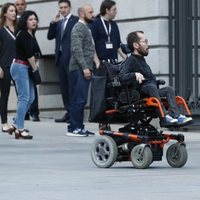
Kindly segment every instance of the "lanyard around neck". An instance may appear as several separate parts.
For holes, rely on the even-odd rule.
[[[108,42],[110,42],[110,38],[111,28],[111,24],[109,21],[109,26],[107,30],[107,28],[104,20],[102,16],[101,19],[101,20],[104,27],[106,33],[108,37]]]

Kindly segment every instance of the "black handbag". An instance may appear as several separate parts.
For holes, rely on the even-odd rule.
[[[90,104],[90,108],[89,121],[92,122],[100,122],[105,121],[106,117],[105,113],[106,107],[106,87],[107,77],[105,76],[92,76],[91,83],[91,89]]]
[[[31,68],[29,72],[30,77],[33,81],[35,85],[41,84],[42,80],[41,79],[40,73],[38,67],[37,69],[33,71]]]

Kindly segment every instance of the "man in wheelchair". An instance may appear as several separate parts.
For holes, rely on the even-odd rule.
[[[129,34],[127,38],[128,47],[131,51],[131,55],[121,64],[117,65],[113,65],[105,62],[97,69],[92,78],[91,91],[90,117],[89,120],[95,122],[102,123],[99,132],[100,136],[96,138],[91,149],[91,157],[94,164],[101,168],[109,168],[116,162],[131,161],[135,168],[142,169],[148,168],[154,161],[161,161],[164,153],[163,149],[165,144],[172,140],[176,142],[168,147],[165,155],[170,166],[177,168],[184,166],[187,161],[188,156],[183,134],[171,134],[167,131],[159,130],[151,124],[151,119],[160,117],[160,126],[170,128],[184,126],[192,123],[190,111],[184,99],[179,96],[175,96],[175,91],[170,87],[165,87],[160,89],[157,87],[158,83],[149,66],[143,57],[148,55],[148,42],[142,31],[137,31]],[[111,130],[110,123],[115,122],[116,117],[123,117],[120,119],[127,119],[126,123],[116,131]]]
[[[181,114],[179,108],[177,104],[177,100],[174,89],[171,87],[164,87],[160,89],[158,87],[158,82],[155,77],[146,61],[144,57],[148,55],[149,51],[148,41],[142,31],[136,31],[128,34],[127,39],[127,43],[128,47],[131,51],[131,54],[122,65],[119,74],[119,78],[121,82],[129,82],[137,80],[139,84],[139,91],[141,96],[148,97],[155,97],[160,101],[164,116],[160,116],[161,121],[161,125],[166,126],[177,126],[175,125],[181,126],[192,122],[192,118],[189,113],[189,115],[185,115]],[[167,102],[167,110],[164,102]],[[163,96],[165,99],[163,103]]]

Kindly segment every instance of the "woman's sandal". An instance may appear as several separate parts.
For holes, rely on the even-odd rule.
[[[26,129],[22,130],[21,131],[16,129],[15,132],[15,139],[21,139],[19,138],[26,139],[31,139],[34,137],[30,135],[27,133],[30,132]]]
[[[12,125],[11,124],[10,128],[6,128],[2,127],[2,132],[5,132],[10,134],[11,136],[14,131],[15,133],[16,128]]]

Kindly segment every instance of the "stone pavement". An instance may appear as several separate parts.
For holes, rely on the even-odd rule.
[[[90,151],[91,145],[94,139],[98,135],[98,125],[94,123],[86,123],[86,128],[96,133],[95,137],[69,137],[65,136],[66,128],[66,124],[62,123],[55,123],[53,119],[46,119],[42,118],[40,122],[34,122],[30,121],[26,122],[26,126],[34,137],[33,140],[26,141],[24,140],[15,140],[14,137],[4,133],[0,133],[0,200],[101,200],[109,200],[113,199],[118,200],[124,199],[145,200],[161,200],[180,200],[195,200],[200,199],[200,131],[190,132],[184,132],[189,156],[188,162],[186,163],[185,167],[178,169],[171,168],[168,164],[164,156],[162,162],[153,162],[149,168],[144,170],[135,169],[130,162],[117,163],[112,167],[108,169],[98,169],[92,162],[90,156]],[[113,125],[114,129],[117,129],[118,125]]]

